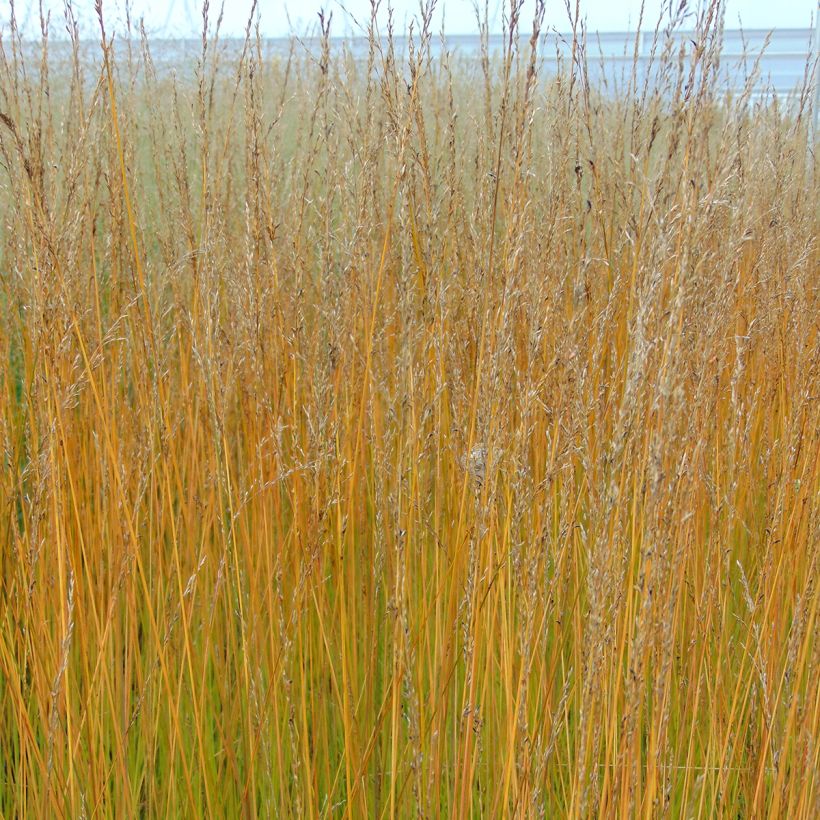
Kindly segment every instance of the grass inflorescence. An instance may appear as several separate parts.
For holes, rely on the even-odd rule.
[[[314,36],[272,51],[251,17],[244,42],[223,42],[206,2],[199,50],[171,73],[137,25],[114,37],[99,6],[99,45],[89,50],[67,3],[68,42],[25,42],[13,20],[0,45],[0,816],[185,816],[268,817],[520,816],[817,817],[820,813],[820,646],[818,635],[820,436],[816,155],[810,65],[804,87],[789,101],[757,96],[755,79],[731,94],[719,73],[722,7],[715,1],[693,15],[683,5],[654,30],[653,70],[626,67],[618,89],[589,81],[596,46],[570,5],[569,58],[555,77],[541,63],[545,11],[511,2],[502,51],[483,45],[475,55],[452,53],[431,30],[432,8],[426,3],[408,37],[398,38],[375,10],[359,42],[333,40],[327,15]]]

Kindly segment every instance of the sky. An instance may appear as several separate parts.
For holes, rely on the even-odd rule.
[[[348,14],[364,23],[369,13],[371,0],[260,0],[262,33],[266,36],[285,36],[292,32],[303,33],[316,21],[317,12],[322,8],[333,13],[333,33],[344,34],[357,31]],[[818,7],[817,0],[726,0],[726,28],[808,27]],[[158,35],[195,36],[200,32],[202,0],[131,0],[132,18],[144,17],[147,30]],[[589,30],[610,31],[634,30],[642,0],[580,0],[581,15],[586,18]],[[477,31],[473,0],[439,0],[434,26],[436,31],[441,31],[442,14],[445,32],[452,34],[471,34]],[[252,0],[225,0],[223,32],[226,36],[242,35]],[[559,30],[568,28],[564,0],[547,0],[546,24]],[[418,0],[392,0],[398,30],[402,29],[418,12]],[[36,25],[37,0],[16,0],[17,19]],[[488,0],[491,31],[496,32],[502,29],[502,13],[509,0]],[[94,0],[73,0],[80,21],[89,25],[94,19]],[[103,0],[107,19],[114,25],[116,20],[122,20],[125,0]],[[43,0],[44,6],[52,11],[56,34],[61,27],[63,0]],[[646,0],[646,19],[654,23],[665,1],[661,0]],[[8,20],[11,0],[0,0],[0,26],[5,27]],[[525,0],[524,21],[530,20],[535,0]],[[210,0],[212,12],[220,5],[220,0]],[[691,6],[697,6],[697,0],[689,0]]]

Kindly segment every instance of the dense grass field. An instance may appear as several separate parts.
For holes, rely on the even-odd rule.
[[[713,2],[696,17],[685,8],[655,29],[655,72],[645,81],[627,66],[621,88],[595,88],[586,73],[595,48],[576,19],[573,58],[556,78],[542,71],[538,33],[557,22],[512,3],[503,53],[430,55],[435,36],[425,10],[400,53],[383,8],[365,27],[370,47],[354,55],[322,18],[318,36],[273,56],[250,24],[245,44],[219,40],[217,10],[204,8],[201,54],[174,73],[155,69],[152,43],[139,30],[99,26],[92,58],[67,15],[73,45],[23,42],[13,24],[2,32],[0,59],[0,817],[819,817],[820,813],[820,302],[817,141],[812,133],[813,65],[802,91],[788,103],[725,89],[718,78],[722,6]],[[683,25],[697,30],[684,53],[669,35]]]

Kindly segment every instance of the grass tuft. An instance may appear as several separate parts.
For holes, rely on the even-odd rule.
[[[322,16],[316,35],[277,48],[260,39],[255,7],[242,42],[224,40],[206,2],[198,51],[169,72],[166,52],[136,27],[114,35],[98,1],[99,47],[81,41],[72,5],[65,6],[69,42],[25,42],[13,18],[0,44],[0,816],[423,817],[523,816],[816,817],[820,814],[820,595],[820,369],[817,219],[818,179],[810,77],[789,101],[728,90],[720,72],[722,3],[680,9],[653,30],[652,70],[642,74],[637,56],[617,89],[591,81],[596,46],[572,11],[569,59],[555,77],[544,68],[545,7],[512,0],[500,52],[490,50],[486,19],[477,55],[457,54],[436,40],[430,2],[404,39],[370,18],[359,41],[331,39],[331,15]]]

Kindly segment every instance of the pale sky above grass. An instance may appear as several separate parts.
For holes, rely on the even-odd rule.
[[[334,14],[333,32],[340,35],[356,30],[342,8],[363,22],[369,14],[370,0],[267,0],[260,0],[262,29],[266,36],[285,36],[294,30],[301,34],[316,21],[316,13],[323,7]],[[817,0],[727,0],[726,28],[736,28],[741,24],[746,28],[809,27],[817,7]],[[158,34],[189,36],[197,35],[201,22],[201,0],[132,0],[132,17],[144,16],[147,29]],[[581,12],[591,30],[618,31],[635,28],[642,0],[580,0]],[[439,32],[443,16],[445,30],[449,33],[476,33],[476,23],[472,0],[445,0],[438,3],[435,27]],[[242,34],[252,0],[225,0],[223,31],[226,35]],[[567,17],[563,0],[547,0],[547,24],[561,30],[567,30]],[[418,0],[392,0],[399,30],[418,13]],[[509,0],[489,0],[491,31],[501,31],[503,11]],[[37,0],[16,0],[18,19],[34,22],[32,11],[37,9]],[[81,21],[89,24],[93,18],[94,0],[73,0]],[[111,21],[121,20],[125,0],[104,0],[106,15]],[[44,6],[52,11],[56,31],[61,29],[62,0],[44,0]],[[665,2],[661,0],[646,0],[646,19],[654,23]],[[10,0],[0,0],[0,22],[4,27],[9,18]],[[530,18],[534,0],[526,0],[524,19]],[[211,0],[212,15],[220,4],[220,0]],[[690,6],[697,7],[697,0],[690,0]],[[382,18],[387,3],[383,0]]]

